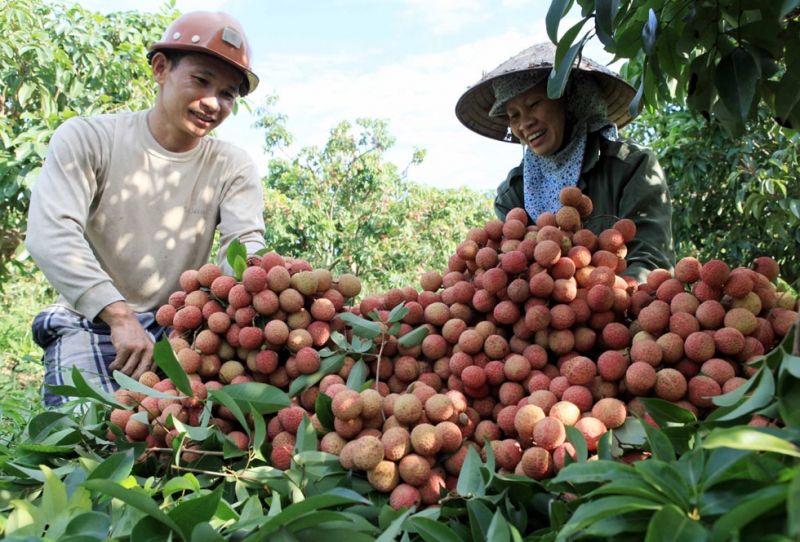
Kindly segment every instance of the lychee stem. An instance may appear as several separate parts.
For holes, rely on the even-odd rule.
[[[188,453],[200,455],[217,456],[224,456],[224,452],[218,451],[212,451],[198,450],[183,448],[179,451],[182,453]],[[176,452],[172,448],[154,447],[146,448],[146,451],[165,452]]]
[[[385,343],[386,335],[382,330],[381,335],[381,344],[377,355],[376,368],[375,386],[375,390],[378,391],[378,389],[380,378],[380,366],[382,357],[382,353]]]

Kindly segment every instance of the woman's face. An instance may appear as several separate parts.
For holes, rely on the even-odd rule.
[[[561,149],[564,143],[565,123],[565,112],[562,100],[552,100],[547,97],[546,84],[540,84],[510,100],[506,106],[509,125],[513,134],[536,154],[542,156],[551,155]]]

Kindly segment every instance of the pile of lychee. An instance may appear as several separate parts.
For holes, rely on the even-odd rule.
[[[641,286],[625,275],[627,246],[636,235],[635,223],[625,218],[597,234],[581,226],[592,211],[592,201],[575,187],[561,192],[562,208],[556,213],[543,213],[531,224],[524,209],[512,209],[504,221],[494,220],[470,231],[442,273],[430,270],[420,276],[421,291],[409,286],[366,297],[353,307],[343,301],[359,293],[340,277],[338,287],[319,279],[314,288],[301,286],[289,263],[274,266],[289,285],[277,290],[258,272],[257,288],[222,277],[200,280],[202,269],[182,281],[183,290],[159,316],[159,323],[174,327],[172,342],[181,362],[198,355],[197,382],[235,382],[248,377],[286,389],[294,377],[319,368],[319,349],[330,344],[330,331],[345,329],[337,314],[343,311],[387,321],[391,310],[401,305],[407,310],[397,334],[379,336],[365,359],[370,369],[371,388],[357,392],[345,385],[355,359],[348,357],[340,370],[326,376],[267,421],[273,466],[290,468],[297,430],[306,415],[321,435],[320,450],[339,456],[342,467],[363,472],[376,490],[388,493],[393,507],[436,504],[443,489],[452,490],[470,446],[486,457],[490,446],[499,470],[541,480],[554,474],[576,450],[566,438],[569,425],[580,431],[593,453],[602,434],[624,424],[631,410],[644,415],[639,397],[660,397],[704,416],[712,406],[711,398],[741,385],[753,370],[745,363],[772,349],[797,318],[796,300],[774,287],[779,268],[771,258],[758,258],[752,268],[730,268],[719,260],[680,259],[673,272],[655,269]],[[332,398],[333,428],[325,428],[313,408],[320,392]],[[429,330],[420,344],[405,347],[398,339],[419,325]],[[208,357],[221,363],[211,377],[204,376],[203,361]],[[283,292],[289,287],[300,294],[291,305],[282,303]],[[319,299],[331,300],[323,317],[313,306]],[[194,307],[191,328],[180,315],[188,306]],[[216,280],[225,280],[229,289],[215,291]],[[232,423],[221,409],[215,420]],[[270,268],[265,255],[257,269]],[[235,370],[222,370],[233,361]]]
[[[342,310],[347,299],[357,296],[361,290],[360,280],[352,274],[343,274],[335,279],[327,269],[314,269],[305,260],[285,258],[271,251],[261,256],[251,256],[239,282],[223,272],[219,266],[209,263],[196,270],[187,270],[180,275],[180,289],[169,296],[169,302],[158,309],[155,316],[157,323],[170,329],[169,340],[180,366],[188,376],[194,395],[183,398],[170,380],[150,371],[140,377],[139,382],[176,399],[158,398],[122,388],[116,392],[116,401],[134,408],[112,410],[111,421],[133,441],[146,441],[149,447],[169,446],[177,432],[169,421],[170,415],[189,426],[198,426],[208,391],[226,385],[253,381],[267,383],[285,390],[298,375],[315,373],[320,367],[319,349],[328,343],[334,326],[343,329],[343,321],[334,322],[334,316]],[[248,448],[249,439],[231,411],[223,405],[215,405],[211,421],[241,449]],[[148,424],[132,417],[135,412],[147,412]]]

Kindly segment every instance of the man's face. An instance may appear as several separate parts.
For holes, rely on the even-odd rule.
[[[514,135],[535,153],[542,156],[551,155],[559,150],[564,142],[565,122],[565,112],[561,100],[552,100],[547,97],[546,84],[537,86],[511,99],[506,106],[509,125]]]
[[[164,116],[158,120],[169,132],[172,138],[188,142],[193,141],[192,145],[222,123],[229,114],[236,98],[243,75],[227,63],[210,55],[198,54],[189,54],[183,57],[173,67],[164,55],[156,55],[153,60],[153,72],[155,80],[161,85],[159,96],[159,111]]]

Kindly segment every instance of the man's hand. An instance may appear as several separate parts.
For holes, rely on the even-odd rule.
[[[143,327],[133,312],[124,301],[119,301],[106,306],[98,317],[108,324],[111,330],[111,337],[112,343],[116,350],[116,358],[109,366],[110,371],[119,370],[136,380],[146,371],[150,370],[153,362],[153,342],[150,336]]]

